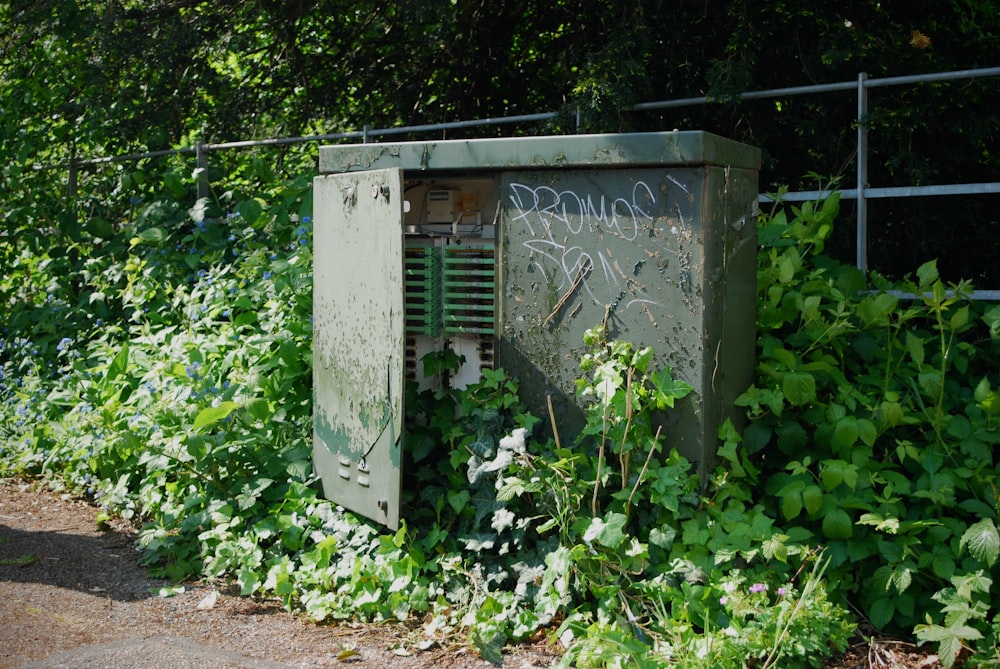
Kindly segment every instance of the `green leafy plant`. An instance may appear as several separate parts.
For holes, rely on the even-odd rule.
[[[826,601],[821,570],[810,571],[798,598],[791,596],[795,580],[789,555],[813,562],[815,555],[789,535],[775,531],[759,505],[752,504],[748,486],[754,467],[738,453],[739,436],[729,423],[722,428],[728,467],[717,470],[708,489],[700,490],[700,478],[674,448],[664,454],[667,439],[656,417],[690,392],[690,386],[673,379],[668,368],[655,369],[652,349],[637,349],[627,342],[606,340],[602,327],[588,331],[578,391],[587,408],[587,421],[576,449],[549,446],[553,450],[521,454],[502,478],[498,499],[521,498],[536,515],[535,530],[558,537],[558,548],[549,553],[538,604],[570,609],[557,634],[568,650],[563,659],[564,666],[721,666],[744,666],[751,661],[805,662],[825,656],[833,648],[843,648],[853,627],[844,611]],[[745,582],[775,583],[783,596],[773,602],[760,600],[754,608],[727,609]]]
[[[978,569],[973,573],[951,576],[952,587],[941,589],[932,596],[940,604],[943,617],[940,623],[935,623],[929,612],[926,617],[927,622],[917,625],[914,630],[917,638],[922,642],[938,643],[938,652],[945,667],[951,667],[963,651],[971,653],[970,663],[976,666],[1000,665],[1000,645],[997,613],[990,621],[991,605],[990,596],[993,580],[986,572],[995,565],[1000,554],[1000,535],[992,518],[986,518],[969,527],[960,540],[960,549],[966,550],[985,569]]]
[[[465,641],[495,660],[505,644],[548,630],[566,646],[566,664],[616,667],[626,656],[643,666],[809,666],[847,643],[852,627],[845,599],[882,629],[913,630],[929,643],[984,664],[995,653],[996,467],[1000,309],[968,301],[969,285],[944,285],[930,262],[902,285],[871,279],[822,255],[838,209],[836,199],[777,212],[761,221],[759,355],[756,382],[739,400],[749,416],[745,429],[721,425],[718,468],[701,477],[673,447],[665,416],[691,391],[647,348],[608,339],[602,326],[587,333],[577,390],[586,418],[582,431],[541,440],[518,398],[518,383],[501,370],[485,370],[481,382],[456,390],[447,381],[460,362],[450,350],[429,356],[422,367],[441,383],[407,388],[406,526],[390,534],[318,498],[311,479],[311,275],[309,179],[280,180],[251,164],[239,188],[196,201],[191,178],[172,168],[160,178],[167,196],[134,203],[113,225],[113,238],[80,237],[77,255],[24,256],[0,286],[14,309],[0,340],[0,462],[5,471],[58,478],[113,512],[143,521],[140,543],[151,571],[170,578],[230,578],[247,596],[273,596],[316,619],[422,620],[414,644]],[[150,175],[138,198],[156,189]]]
[[[758,285],[760,342],[757,381],[740,399],[751,421],[742,436],[747,452],[758,456],[764,488],[774,501],[770,514],[808,534],[802,540],[827,545],[830,580],[863,611],[878,629],[906,630],[937,615],[942,602],[931,597],[942,587],[977,570],[961,554],[962,550],[997,513],[996,400],[998,353],[997,308],[969,301],[969,284],[944,285],[932,261],[921,266],[912,279],[893,285],[874,274],[868,282],[857,270],[821,255],[839,206],[836,194],[821,203],[778,211],[761,225]]]

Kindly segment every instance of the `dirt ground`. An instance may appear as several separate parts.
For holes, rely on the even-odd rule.
[[[449,669],[484,669],[492,666],[459,642],[418,650],[419,631],[405,625],[313,624],[284,611],[278,603],[244,598],[213,583],[186,583],[184,592],[167,598],[153,593],[169,583],[148,578],[136,560],[131,529],[124,525],[99,531],[94,507],[67,494],[56,492],[39,483],[0,479],[0,669],[38,663],[111,642],[159,643],[173,638],[261,662],[301,668],[353,665],[361,667],[403,669],[438,667]],[[861,642],[827,665],[826,669],[935,669],[941,666],[934,655],[903,642]],[[559,649],[543,638],[536,643],[517,646],[504,653],[504,668],[529,669],[553,666],[559,660]]]

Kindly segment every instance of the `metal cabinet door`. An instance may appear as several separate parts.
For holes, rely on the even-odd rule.
[[[313,305],[314,463],[326,498],[396,530],[399,519],[403,414],[404,335],[402,170],[396,169],[319,176],[314,180],[314,238]]]

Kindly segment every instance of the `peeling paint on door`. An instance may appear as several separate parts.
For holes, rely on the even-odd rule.
[[[330,175],[315,181],[314,286],[314,458],[325,496],[355,511],[397,528],[400,488],[403,410],[403,313],[402,171],[390,169],[371,172]]]

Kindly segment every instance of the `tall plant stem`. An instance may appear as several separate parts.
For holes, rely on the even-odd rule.
[[[659,442],[662,426],[658,426],[657,430],[642,468],[632,489],[628,498],[625,509],[625,513],[626,517],[630,517],[631,505],[638,488],[646,473],[656,446]]]
[[[619,459],[621,474],[621,489],[624,490],[627,485],[629,472],[630,452],[626,451],[626,445],[631,427],[633,416],[632,394],[631,393],[633,374],[633,368],[630,367],[627,372],[626,381],[626,423],[619,448]]]
[[[551,426],[555,443],[557,450],[561,450],[560,437],[557,424],[555,417],[552,399],[551,395],[547,395],[547,403]]]
[[[608,413],[609,409],[607,403],[604,407],[602,439],[599,448],[597,469],[592,500],[592,514],[595,518],[598,514],[598,508],[597,501],[603,473],[603,467],[607,438]]]

